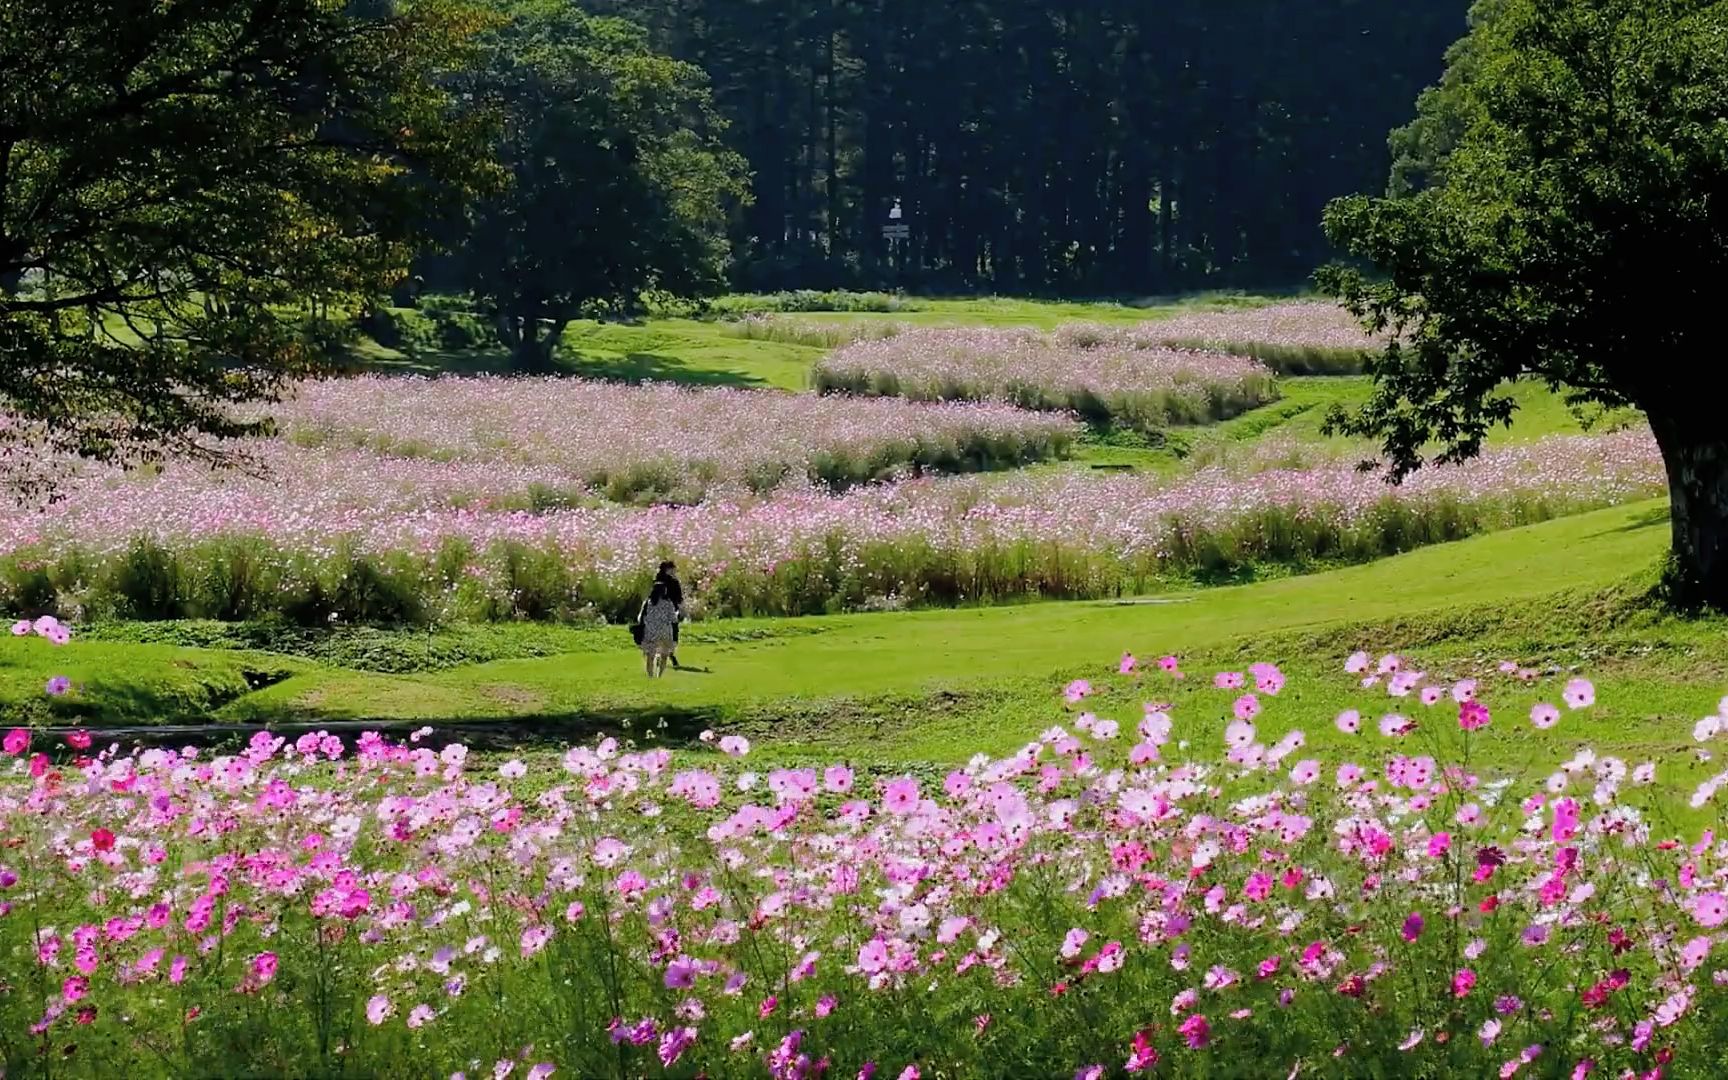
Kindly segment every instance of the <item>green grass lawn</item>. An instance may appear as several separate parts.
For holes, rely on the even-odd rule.
[[[1504,657],[1582,669],[1598,678],[1600,705],[1555,732],[1536,734],[1519,714],[1502,716],[1481,745],[1488,759],[1511,763],[1584,743],[1629,755],[1674,755],[1688,747],[1690,726],[1728,689],[1728,638],[1720,621],[1685,623],[1648,613],[1629,574],[1654,566],[1668,538],[1665,507],[1650,502],[1428,548],[1358,568],[1120,603],[1068,603],[772,621],[734,621],[690,627],[684,660],[700,669],[649,682],[622,628],[493,631],[490,656],[528,649],[542,632],[557,653],[444,667],[440,635],[425,637],[429,672],[386,675],[278,653],[83,639],[61,651],[34,640],[0,642],[0,701],[37,700],[46,677],[64,672],[80,689],[54,706],[62,722],[122,724],[193,718],[218,721],[353,720],[496,726],[511,741],[557,743],[608,731],[685,746],[704,727],[743,732],[781,759],[835,753],[873,762],[954,762],[978,751],[1008,751],[1062,716],[1057,689],[1075,675],[1105,679],[1124,649],[1150,659],[1169,651],[1183,656],[1192,679],[1103,697],[1099,710],[1132,724],[1145,697],[1174,699],[1182,738],[1217,740],[1230,696],[1208,689],[1211,672],[1265,658],[1286,666],[1300,709],[1275,709],[1274,723],[1300,712],[1316,746],[1343,738],[1323,723],[1358,691],[1338,668],[1351,649],[1413,649],[1432,670],[1475,675]],[[1369,696],[1377,707],[1407,712],[1420,706]],[[400,635],[397,650],[412,657],[415,635]],[[1535,692],[1519,690],[1518,710],[1527,710]]]

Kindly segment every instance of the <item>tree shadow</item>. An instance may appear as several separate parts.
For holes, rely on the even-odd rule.
[[[627,383],[666,382],[692,386],[760,387],[766,385],[765,380],[745,373],[698,365],[670,353],[634,352],[623,355],[592,353],[561,345],[554,359],[554,373],[596,380]],[[352,355],[337,365],[343,372],[406,376],[469,375],[507,375],[512,373],[511,355],[502,348],[466,349],[419,349],[393,356]]]
[[[582,377],[627,383],[666,382],[695,386],[759,387],[765,385],[765,380],[744,373],[694,365],[680,357],[666,353],[634,352],[622,356],[585,354],[565,347],[560,352],[556,363],[561,372]]]
[[[291,739],[309,732],[328,732],[350,742],[363,732],[376,732],[399,742],[417,730],[431,729],[425,743],[432,746],[458,741],[478,750],[560,749],[609,737],[632,740],[639,746],[692,747],[700,745],[699,734],[721,722],[724,712],[719,706],[609,705],[520,717],[475,718],[459,716],[380,720],[320,716],[317,710],[295,709],[274,720],[227,723],[193,720],[190,716],[152,724],[91,722],[87,725],[99,739],[149,746],[196,746],[214,748],[242,745],[260,731]],[[82,718],[56,716],[44,734],[54,739],[83,724]]]
[[[1625,524],[1603,529],[1587,534],[1588,538],[1635,532],[1670,523],[1672,518],[1671,507],[1663,506],[1640,513]]]

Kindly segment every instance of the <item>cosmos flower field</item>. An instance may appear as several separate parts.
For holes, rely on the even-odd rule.
[[[1471,676],[1431,676],[1395,655],[1354,654],[1332,670],[1353,707],[1321,715],[1274,664],[1187,673],[1179,656],[1115,662],[1049,692],[1049,728],[1012,755],[908,773],[844,759],[776,767],[735,734],[679,750],[607,740],[549,755],[483,757],[419,732],[408,738],[259,735],[234,752],[124,748],[79,731],[53,739],[19,728],[0,738],[0,1060],[12,1075],[718,1076],[829,1077],[1042,1076],[1666,1076],[1710,1060],[1724,1041],[1728,848],[1709,831],[1674,823],[1671,765],[1596,754],[1567,735],[1597,698],[1589,679],[1488,661]],[[1535,727],[1544,748],[1525,772],[1479,770],[1484,745]],[[1706,744],[1728,724],[1719,711],[1693,731]],[[1694,808],[1713,800],[1720,776],[1696,789]]]
[[[903,397],[920,401],[998,401],[1029,409],[1067,411],[1148,431],[1172,424],[1196,424],[1226,419],[1275,399],[1276,389],[1272,373],[1253,359],[1220,353],[1154,347],[1104,331],[1083,340],[1022,329],[968,329],[911,329],[886,338],[856,342],[837,350],[816,363],[811,380],[820,391]]]
[[[1660,456],[1647,433],[1563,437],[1493,451],[1465,467],[1424,470],[1397,489],[1341,460],[1302,468],[1216,466],[1173,478],[1074,471],[912,478],[840,491],[806,483],[784,483],[761,494],[718,487],[697,505],[632,506],[603,500],[551,463],[499,463],[476,457],[396,456],[372,450],[275,442],[257,448],[263,474],[220,474],[175,464],[152,476],[90,475],[39,514],[19,514],[0,524],[0,609],[86,618],[99,616],[251,618],[278,612],[317,622],[334,615],[350,622],[569,617],[588,609],[615,618],[632,613],[661,557],[677,559],[703,615],[823,613],[888,603],[935,605],[1048,598],[1097,598],[1141,592],[1200,574],[1259,564],[1320,565],[1359,562],[1426,544],[1653,496],[1664,490]]]

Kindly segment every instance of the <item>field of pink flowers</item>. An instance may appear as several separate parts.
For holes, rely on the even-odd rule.
[[[1133,346],[1212,350],[1256,359],[1282,374],[1343,374],[1361,372],[1365,355],[1380,346],[1346,310],[1326,302],[1300,302],[1220,312],[1197,312],[1145,323],[1125,330],[1105,327],[1070,326],[1056,332],[1059,339],[1120,342]]]
[[[238,753],[123,749],[78,732],[55,741],[21,728],[0,736],[0,1067],[8,1078],[66,1076],[690,1077],[1257,1076],[1657,1077],[1704,1074],[1728,1042],[1728,844],[1671,822],[1672,766],[1574,750],[1532,775],[1482,770],[1477,742],[1525,725],[1557,740],[1597,691],[1582,677],[1543,683],[1509,662],[1460,681],[1433,679],[1396,658],[1355,654],[1336,679],[1359,685],[1356,707],[1324,716],[1270,663],[1204,675],[1183,709],[1162,704],[1181,662],[1122,663],[1051,696],[1052,726],[1012,756],[923,771],[874,770],[852,761],[758,767],[745,740],[723,734],[706,750],[603,743],[527,760],[478,757],[461,745],[310,734],[291,742],[262,733]],[[1728,717],[1700,720],[1695,737],[1713,739]]]
[[[270,409],[287,439],[298,446],[368,450],[388,457],[460,462],[500,474],[500,487],[549,486],[566,494],[585,488],[614,500],[696,501],[717,485],[734,485],[761,492],[791,480],[840,487],[881,479],[911,465],[944,472],[1008,467],[1065,456],[1077,430],[1068,418],[1026,413],[998,405],[826,400],[804,395],[722,388],[693,390],[667,385],[632,386],[572,379],[362,377],[306,383],[292,399]]]
[[[154,476],[96,478],[68,487],[59,503],[0,521],[0,609],[77,616],[246,618],[283,611],[298,619],[403,622],[464,618],[568,617],[589,606],[612,618],[630,612],[660,557],[676,557],[697,608],[709,614],[808,614],[890,603],[922,605],[1109,596],[1145,591],[1177,578],[1255,565],[1354,562],[1483,531],[1657,495],[1664,489],[1660,455],[1646,432],[1560,438],[1489,452],[1468,466],[1426,469],[1396,489],[1342,461],[1299,470],[1210,467],[1177,479],[1075,472],[919,479],[832,492],[786,485],[766,495],[718,495],[689,508],[535,501],[539,473],[462,460],[384,459],[359,451],[278,446],[279,466],[260,479],[171,467]]]
[[[1103,332],[1097,339],[1019,329],[911,329],[889,337],[850,344],[817,361],[811,381],[820,392],[904,397],[921,401],[999,401],[1026,409],[1071,411],[1094,421],[1108,420],[1144,430],[1225,419],[1276,399],[1277,393],[1271,372],[1253,360],[1221,354],[1151,347]]]

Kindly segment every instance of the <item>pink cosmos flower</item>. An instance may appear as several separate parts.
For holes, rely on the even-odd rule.
[[[1544,703],[1539,703],[1532,707],[1530,714],[1530,722],[1538,729],[1547,729],[1553,727],[1558,720],[1560,715],[1559,710],[1550,704]]]
[[[1070,703],[1076,703],[1090,695],[1092,691],[1090,683],[1084,679],[1075,679],[1065,688],[1064,697]]]
[[[681,956],[673,960],[666,969],[663,981],[667,989],[687,989],[694,986],[699,969],[698,964],[689,958]]]
[[[1254,694],[1250,693],[1237,698],[1233,704],[1233,713],[1238,720],[1245,721],[1251,720],[1258,715],[1261,709],[1258,699]]]
[[[727,735],[720,738],[718,745],[720,750],[729,756],[736,757],[742,757],[748,754],[750,749],[750,743],[745,737],[734,735]]]
[[[1078,957],[1090,936],[1086,930],[1079,928],[1072,928],[1065,935],[1063,943],[1060,949],[1060,954],[1064,960],[1072,960]]]
[[[902,816],[913,812],[918,806],[920,799],[919,783],[916,779],[909,777],[902,777],[891,782],[885,786],[883,794],[883,806],[889,813]]]
[[[1413,912],[1404,920],[1401,930],[1401,935],[1406,942],[1414,942],[1420,935],[1424,926],[1424,920],[1420,913]]]
[[[1711,939],[1705,935],[1690,940],[1683,948],[1680,955],[1682,967],[1688,971],[1696,969],[1707,959],[1712,946]]]
[[[1208,1045],[1210,1036],[1210,1026],[1205,1016],[1197,1013],[1186,1017],[1178,1027],[1178,1033],[1184,1038],[1191,1049],[1200,1049]]]
[[[1576,710],[1590,706],[1595,703],[1595,690],[1593,685],[1589,680],[1581,678],[1574,678],[1567,683],[1562,694],[1563,699],[1569,708]]]
[[[1342,711],[1335,719],[1335,724],[1339,731],[1346,734],[1356,734],[1360,728],[1360,715],[1356,709]]]
[[[1728,897],[1718,891],[1710,891],[1694,897],[1690,904],[1690,911],[1699,924],[1707,928],[1714,928],[1728,921]]]
[[[1240,718],[1228,725],[1225,732],[1225,741],[1228,746],[1239,749],[1245,747],[1254,742],[1256,735],[1256,727],[1246,718]]]
[[[1357,651],[1347,659],[1344,670],[1350,674],[1359,674],[1367,670],[1370,663],[1370,656],[1364,651]]]
[[[1134,656],[1130,653],[1124,653],[1119,663],[1119,673],[1123,675],[1130,675],[1134,673],[1137,662]]]
[[[278,959],[276,954],[272,952],[263,952],[254,957],[251,966],[252,975],[259,985],[266,984],[273,979],[278,967]]]
[[[1179,667],[1179,659],[1174,655],[1167,655],[1160,658],[1158,662],[1160,668],[1167,673],[1174,673],[1178,671]]]
[[[1299,785],[1307,785],[1313,783],[1321,773],[1321,766],[1319,761],[1314,759],[1306,759],[1299,762],[1291,771],[1290,775],[1293,782]]]
[[[1436,686],[1428,686],[1422,688],[1419,695],[1419,699],[1424,706],[1432,706],[1438,703],[1444,695],[1444,690]]]
[[[1127,1072],[1134,1073],[1142,1072],[1155,1066],[1160,1057],[1151,1044],[1150,1031],[1144,1029],[1136,1033],[1131,1043],[1130,1054],[1124,1067]]]
[[[1454,684],[1451,693],[1454,701],[1461,704],[1475,699],[1478,684],[1476,679],[1464,679]]]
[[[657,1054],[664,1068],[671,1068],[697,1040],[697,1029],[687,1026],[668,1030],[661,1038],[657,1048]]]
[[[1240,689],[1245,683],[1243,674],[1239,672],[1228,671],[1216,673],[1214,677],[1214,686],[1219,689]]]
[[[16,756],[22,753],[29,744],[29,734],[27,730],[22,728],[14,728],[7,732],[3,739],[0,739],[0,748],[7,754]]]
[[[365,1011],[368,1022],[375,1026],[380,1025],[394,1013],[394,1007],[389,998],[383,995],[375,995],[368,1000]]]
[[[519,944],[521,955],[526,958],[536,955],[549,943],[553,935],[551,928],[543,925],[536,925],[526,929],[521,933]]]
[[[1467,700],[1459,705],[1458,721],[1461,728],[1466,731],[1474,731],[1489,725],[1491,717],[1489,709],[1480,702],[1473,700]]]
[[[1471,969],[1466,968],[1456,971],[1452,981],[1452,991],[1455,998],[1467,997],[1476,984],[1477,978],[1476,973]]]
[[[71,690],[71,680],[63,675],[51,677],[47,682],[45,689],[47,694],[54,696],[63,696]]]
[[[877,974],[887,969],[889,958],[889,952],[886,942],[879,936],[873,938],[860,947],[858,958],[858,967],[867,975]]]
[[[11,630],[11,634],[16,637],[23,637],[32,633],[32,623],[28,620],[19,620],[12,625]]]
[[[436,1014],[434,1009],[429,1005],[422,1003],[411,1009],[406,1019],[407,1026],[411,1029],[419,1029],[434,1019]]]

